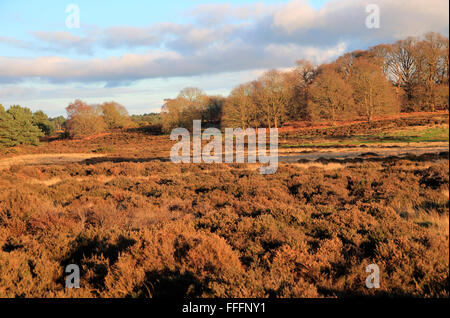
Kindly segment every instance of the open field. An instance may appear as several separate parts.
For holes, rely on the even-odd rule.
[[[279,151],[279,162],[283,163],[336,161],[356,160],[357,161],[384,161],[387,157],[403,158],[407,158],[415,160],[420,160],[421,156],[432,156],[444,158],[448,155],[449,148],[448,143],[436,143],[432,144],[412,145],[407,146],[399,145],[388,147],[349,148],[328,146],[324,148],[311,147],[301,149],[299,152],[294,149],[284,150]],[[153,162],[151,161],[165,162],[171,160],[167,157],[143,158],[132,158],[109,156],[102,154],[62,153],[64,154],[38,154],[24,155],[0,159],[0,170],[9,168],[13,166],[57,165],[75,163],[113,162],[117,163],[122,162]]]
[[[103,155],[94,154],[78,153],[73,153],[69,154],[43,154],[27,155],[17,156],[9,158],[0,159],[0,169],[5,169],[15,165],[45,165],[66,164],[80,162],[96,157],[97,158],[105,156]]]
[[[447,112],[440,114],[433,114],[409,116],[391,119],[380,119],[376,121],[368,122],[359,122],[331,126],[298,128],[294,130],[290,129],[281,134],[283,147],[291,148],[291,147],[316,145],[317,146],[365,145],[382,144],[390,144],[420,142],[431,142],[448,141],[449,130],[449,116]]]
[[[327,146],[331,147],[368,145],[381,144],[392,145],[431,142],[448,142],[449,130],[448,125],[444,126],[431,128],[427,127],[416,127],[390,132],[384,132],[367,135],[357,135],[345,138],[339,137],[328,139],[324,139],[319,142],[315,142],[314,138],[305,138],[303,143],[295,145],[286,144],[282,146],[285,148],[307,147],[322,146]]]
[[[449,130],[448,121],[448,113],[442,113],[411,116],[367,122],[360,122],[333,127],[310,128],[281,133],[279,141],[280,161],[286,163],[320,160],[339,160],[375,157],[381,158],[395,156],[399,157],[418,156],[425,154],[438,154],[448,152]],[[138,130],[131,130],[104,134],[79,140],[55,140],[48,142],[43,142],[40,147],[28,146],[23,146],[7,149],[0,153],[0,169],[14,165],[49,164],[77,162],[84,161],[88,163],[93,162],[135,162],[168,161],[171,147],[176,142],[170,141],[167,135],[154,136]]]
[[[37,147],[26,146],[13,148],[0,156],[0,297],[161,297],[170,296],[211,297],[321,297],[386,296],[449,297],[449,195],[448,134],[448,116],[437,115],[436,119],[422,118],[393,129],[396,119],[384,128],[374,124],[327,128],[327,133],[318,135],[315,129],[303,133],[292,132],[280,138],[280,167],[275,175],[259,175],[256,164],[175,164],[167,162],[171,144],[166,136],[154,136],[137,131],[119,131],[84,140],[56,140]],[[78,263],[82,268],[81,289],[72,290],[64,289],[64,266]],[[366,136],[393,137],[393,143],[375,140],[369,144],[345,144],[347,129]],[[369,290],[365,286],[367,264],[377,264],[381,271],[381,289]],[[325,145],[321,143],[334,138],[337,145]]]

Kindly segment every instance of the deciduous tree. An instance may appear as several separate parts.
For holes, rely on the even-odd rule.
[[[329,68],[325,68],[316,78],[310,89],[310,102],[309,106],[311,115],[314,120],[326,119],[334,123],[339,120],[349,117],[353,110],[353,90],[351,86],[343,80],[341,76],[335,71]]]
[[[227,99],[225,103],[223,111],[222,123],[222,127],[233,128],[239,127],[245,130],[245,129],[258,126],[258,108],[254,100],[254,87],[252,83],[246,83],[235,88]]]
[[[77,138],[97,134],[102,132],[106,130],[106,125],[102,117],[99,113],[96,107],[88,105],[80,100],[76,100],[75,102],[70,104],[66,109],[68,115],[68,119],[65,123],[65,128],[67,133],[70,138]]]
[[[355,109],[358,115],[365,117],[369,122],[376,115],[383,115],[397,113],[400,111],[399,104],[392,86],[386,79],[380,67],[371,63],[364,59],[356,59],[351,68],[351,84],[353,88],[353,93],[355,105]]]
[[[114,102],[104,102],[100,107],[100,111],[103,117],[103,119],[108,129],[128,128],[134,125],[130,118],[128,112],[125,107],[118,103]]]

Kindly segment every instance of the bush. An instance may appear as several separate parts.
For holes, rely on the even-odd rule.
[[[115,102],[106,102],[100,106],[100,111],[103,117],[103,119],[108,129],[124,128],[128,128],[134,126],[134,124],[131,120],[125,107]]]
[[[102,132],[106,130],[106,125],[101,115],[99,115],[94,106],[90,106],[79,100],[76,100],[75,102],[69,105],[66,109],[69,118],[65,123],[65,129],[67,133],[70,138],[79,138],[85,136],[94,135]]]

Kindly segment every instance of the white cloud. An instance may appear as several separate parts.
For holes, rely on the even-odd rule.
[[[346,38],[358,36],[369,37],[385,37],[396,38],[414,35],[421,35],[425,32],[436,31],[448,34],[449,12],[449,2],[445,0],[369,0],[335,0],[331,1],[318,10],[312,8],[306,0],[294,0],[282,7],[273,14],[273,27],[291,34],[295,32],[302,33],[314,31],[323,34],[327,34],[333,38],[339,35]],[[367,14],[365,9],[368,4],[375,4],[379,6],[380,10],[381,25],[380,29],[369,29],[364,25]]]
[[[3,43],[7,45],[24,49],[33,49],[33,44],[27,41],[21,40],[6,36],[0,36],[0,43]]]
[[[185,56],[173,51],[155,51],[145,54],[137,54],[129,53],[119,57],[111,57],[104,59],[90,59],[84,60],[59,57],[41,57],[33,59],[0,57],[0,81],[6,82],[24,78],[38,78],[55,82],[99,82],[103,81],[110,82],[131,81],[148,78],[188,76],[265,68],[285,67],[291,65],[300,57],[305,57],[320,62],[343,53],[342,44],[331,48],[320,48],[290,44],[285,45],[273,44],[261,48],[230,43],[209,50],[203,51],[191,56]]]
[[[308,2],[307,0],[294,0],[289,3],[275,12],[273,16],[273,26],[277,28],[282,28],[288,33],[298,30],[303,30],[305,31],[315,23],[319,14]]]
[[[192,16],[193,16],[200,25],[216,25],[226,23],[233,21],[258,20],[270,15],[273,14],[276,9],[279,5],[267,5],[263,3],[257,3],[245,5],[235,6],[228,3],[223,3],[221,4],[206,4],[200,5],[187,13]]]

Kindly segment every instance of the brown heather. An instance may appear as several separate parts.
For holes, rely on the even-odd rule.
[[[208,297],[308,297],[389,296],[449,297],[449,239],[448,160],[418,162],[397,159],[380,162],[350,163],[343,168],[331,170],[318,166],[306,168],[296,164],[283,164],[275,175],[262,176],[250,165],[180,165],[164,162],[108,162],[105,157],[103,162],[30,167],[14,166],[0,171],[0,297],[154,297],[177,296]],[[81,289],[64,289],[64,267],[73,263],[81,266]],[[365,267],[373,262],[381,268],[381,289],[371,291],[365,287]]]

